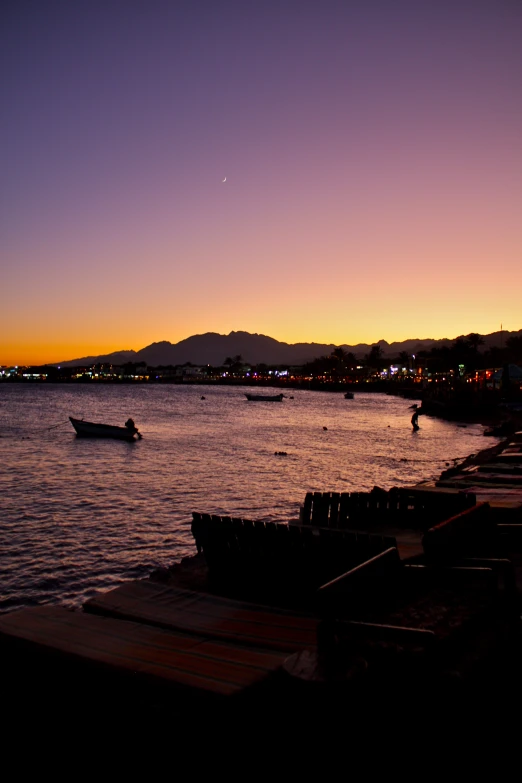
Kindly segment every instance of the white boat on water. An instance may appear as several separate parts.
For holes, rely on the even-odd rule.
[[[277,395],[268,395],[246,394],[247,400],[252,401],[267,401],[274,402],[276,401],[281,402],[285,396],[281,393]]]
[[[109,425],[101,423],[96,423],[69,417],[78,437],[97,437],[114,438],[129,441],[133,441],[136,437],[141,438],[141,435],[130,418],[124,426]]]

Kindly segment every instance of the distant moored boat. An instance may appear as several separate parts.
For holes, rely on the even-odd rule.
[[[252,401],[271,401],[275,402],[276,401],[281,402],[285,396],[281,393],[277,395],[266,395],[246,394],[247,400]]]

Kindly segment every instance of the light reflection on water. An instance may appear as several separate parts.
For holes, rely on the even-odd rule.
[[[420,417],[420,431],[413,434],[410,422],[412,401],[385,395],[359,393],[350,401],[341,394],[292,390],[282,403],[249,403],[240,387],[156,386],[4,385],[0,385],[0,446],[2,457],[0,477],[0,611],[36,603],[58,602],[78,607],[98,589],[107,589],[127,579],[138,578],[196,551],[189,531],[192,510],[279,521],[295,518],[306,491],[365,491],[377,485],[386,489],[437,477],[447,464],[484,448],[483,428]],[[76,438],[67,416],[121,425],[131,415],[144,438],[136,443]]]

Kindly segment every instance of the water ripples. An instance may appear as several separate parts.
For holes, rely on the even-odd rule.
[[[280,404],[249,403],[239,387],[142,386],[4,385],[0,386],[0,420],[2,467],[0,474],[0,611],[37,603],[60,603],[78,607],[97,590],[107,590],[125,580],[142,577],[195,552],[190,530],[192,510],[279,521],[295,518],[307,491],[365,491],[377,485],[387,489],[437,477],[447,464],[483,448],[481,426],[461,426],[421,416],[419,433],[411,433],[409,401],[384,395],[358,394],[348,402],[342,394],[296,391]],[[75,438],[68,416],[121,424],[132,415],[144,439],[135,443]]]

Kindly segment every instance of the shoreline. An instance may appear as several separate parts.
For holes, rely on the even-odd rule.
[[[184,557],[167,568],[157,569],[147,578],[189,589],[209,589],[208,578],[205,561],[201,554],[195,554]],[[428,492],[437,488],[440,481],[456,478],[468,469],[487,465],[506,450],[514,442],[522,442],[522,431],[501,440],[496,444],[487,447],[462,459],[459,463],[441,472],[440,476],[434,481],[425,481],[411,486],[412,490]],[[522,475],[519,480],[520,488],[519,497],[512,500],[513,511],[520,516],[520,520],[522,524]],[[488,503],[493,506],[506,505],[505,501],[498,500],[493,493]],[[463,492],[470,491],[463,487],[454,489]],[[444,492],[445,487],[441,487],[439,492]]]
[[[505,438],[497,444],[483,449],[476,453],[472,453],[457,464],[443,471],[440,475],[438,480],[457,475],[462,472],[463,469],[486,464],[493,458],[504,451],[511,441],[511,438]]]
[[[346,494],[369,503],[361,517],[353,505],[350,528],[342,529],[338,495],[337,515],[330,526],[330,511],[321,504],[329,493],[308,493],[321,503],[317,517],[310,506],[308,521],[305,515],[281,537],[275,523],[264,523],[244,550],[229,545],[228,530],[251,530],[244,520],[213,520],[225,536],[216,538],[215,560],[206,549],[140,578],[98,595],[76,610],[44,605],[0,615],[0,646],[17,695],[6,702],[14,715],[21,706],[41,716],[49,708],[63,721],[82,716],[86,709],[108,711],[119,720],[133,722],[143,712],[184,724],[189,717],[226,715],[231,721],[278,706],[295,720],[340,711],[350,702],[350,722],[368,708],[368,714],[394,703],[425,709],[428,718],[437,704],[467,703],[470,695],[501,700],[508,687],[515,699],[522,690],[519,658],[522,651],[520,616],[522,588],[522,431],[478,451],[441,473],[439,481],[386,491]],[[480,502],[472,483],[446,490],[438,485],[440,480],[478,480],[470,470],[497,466],[501,490],[509,479],[516,488],[508,513],[501,511],[492,488],[492,471],[486,472],[485,492],[493,493],[491,502]],[[342,543],[352,546],[356,564],[343,561],[344,573],[325,583],[319,563],[327,553],[330,570]],[[312,634],[302,648],[295,641],[298,627]],[[380,549],[372,555],[367,547],[381,536]],[[293,650],[280,646],[282,627]],[[318,596],[327,586],[326,603]],[[210,573],[210,562],[219,568]]]

